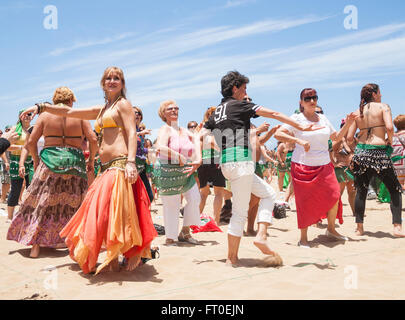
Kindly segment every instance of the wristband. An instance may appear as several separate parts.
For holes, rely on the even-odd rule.
[[[35,104],[37,107],[37,114],[41,114],[44,110],[46,105],[46,103],[40,103],[38,104],[39,103]]]

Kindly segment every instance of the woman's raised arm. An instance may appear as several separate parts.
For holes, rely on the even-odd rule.
[[[85,120],[95,120],[103,107],[104,106],[94,106],[89,108],[79,109],[73,108],[63,105],[52,105],[48,103],[43,103],[30,107],[23,112],[20,116],[20,120],[26,115],[30,113],[32,114],[32,119],[37,113],[47,112],[59,116],[74,118]]]

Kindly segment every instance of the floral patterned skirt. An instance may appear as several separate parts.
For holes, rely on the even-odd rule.
[[[41,161],[34,175],[32,182],[23,195],[23,201],[18,211],[13,219],[7,234],[7,239],[16,241],[26,246],[37,245],[54,248],[65,243],[59,234],[79,208],[83,200],[87,190],[87,180],[76,175],[54,173]]]

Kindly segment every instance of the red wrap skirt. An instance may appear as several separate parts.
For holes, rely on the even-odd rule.
[[[339,200],[337,218],[340,224],[343,224],[343,216],[342,218],[343,209],[340,192],[340,188],[335,174],[334,167],[331,163],[321,166],[308,166],[292,162],[291,171],[292,181],[294,189],[297,212],[298,228],[303,229],[319,222],[323,219],[327,218],[327,213]]]

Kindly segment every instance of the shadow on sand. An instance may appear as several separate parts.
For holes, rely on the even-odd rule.
[[[61,265],[55,267],[58,269],[68,267],[70,271],[78,272],[80,276],[88,280],[89,281],[88,285],[102,285],[115,282],[120,285],[124,282],[151,282],[160,283],[164,280],[156,277],[158,273],[153,265],[146,263],[138,267],[132,271],[127,271],[122,266],[119,271],[108,271],[108,267],[107,267],[97,275],[93,274],[84,274],[77,263],[70,263]],[[100,262],[96,265],[99,266]]]
[[[42,248],[41,246],[39,256],[36,258],[31,258],[30,256],[31,248],[27,248],[15,250],[13,251],[9,251],[9,255],[15,254],[17,253],[26,258],[32,259],[45,258],[60,258],[65,257],[69,255],[69,251],[70,250],[66,249]]]

